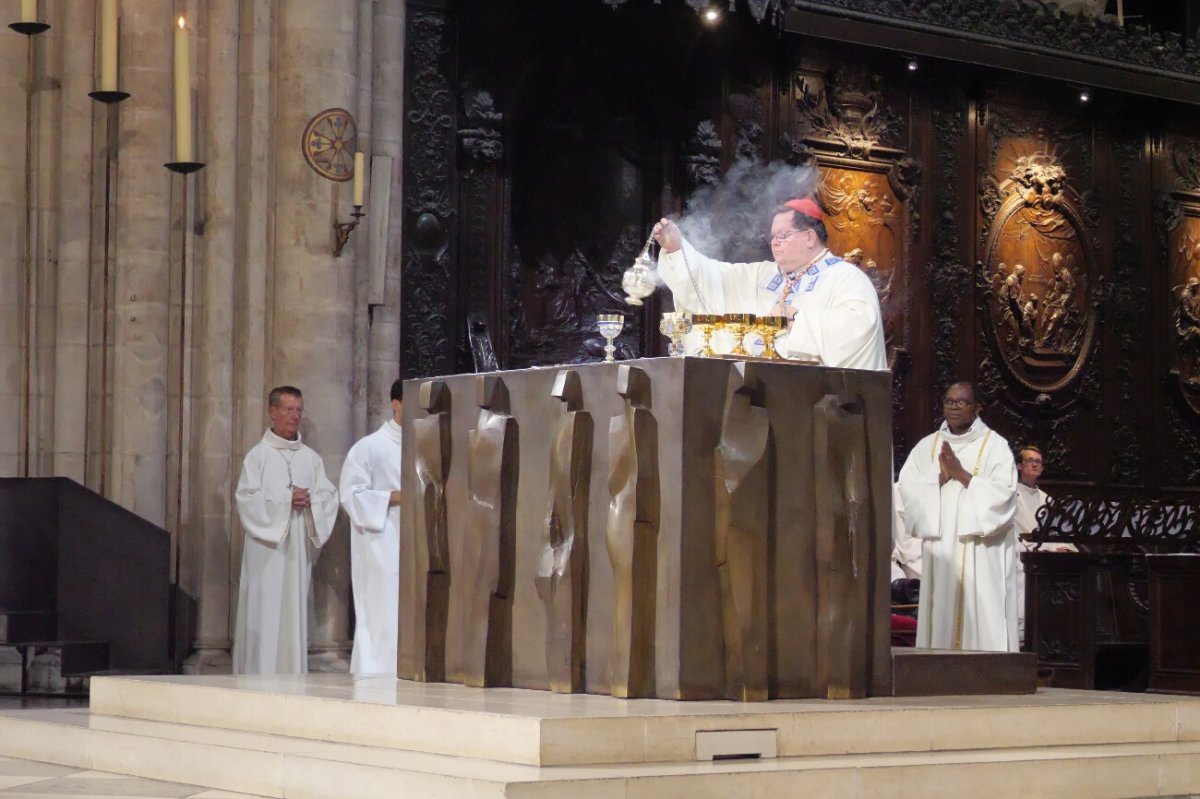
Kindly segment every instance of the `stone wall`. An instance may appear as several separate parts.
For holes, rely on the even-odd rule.
[[[300,145],[307,120],[328,107],[348,108],[357,117],[360,150],[393,157],[393,196],[399,198],[404,0],[329,3],[324,0],[120,0],[120,88],[132,97],[109,107],[87,97],[98,81],[97,3],[41,0],[38,16],[53,27],[33,40],[0,28],[0,135],[11,147],[0,167],[0,476],[70,476],[170,531],[178,554],[178,583],[198,604],[192,670],[227,669],[241,536],[232,499],[243,453],[259,438],[265,424],[265,392],[278,383],[298,384],[306,393],[305,439],[319,451],[334,482],[350,444],[382,420],[398,363],[399,281],[395,237],[378,236],[374,254],[365,219],[341,257],[333,257],[333,223],[349,218],[352,185],[328,180],[307,166]],[[343,523],[317,565],[312,643],[315,668],[344,668],[350,633],[348,541]],[[196,157],[206,168],[186,179],[162,167],[173,158],[172,26],[179,13],[190,26]],[[372,257],[386,265],[382,294],[367,292]]]

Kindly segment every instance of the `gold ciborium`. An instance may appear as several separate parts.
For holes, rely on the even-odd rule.
[[[714,355],[710,341],[712,333],[723,325],[723,320],[720,315],[710,314],[694,314],[691,319],[693,327],[701,333],[703,341],[702,347],[699,353],[699,357],[710,357]]]
[[[660,332],[670,339],[668,354],[672,357],[681,357],[685,355],[682,339],[692,328],[692,320],[690,314],[683,312],[667,312],[662,314],[662,318],[660,322]]]
[[[656,262],[650,255],[650,250],[654,242],[653,233],[647,240],[641,252],[636,258],[632,266],[623,273],[622,280],[622,288],[626,293],[625,302],[631,305],[638,306],[643,305],[643,299],[654,293],[657,283],[654,275]]]
[[[723,326],[733,334],[735,344],[729,354],[734,355],[748,356],[749,352],[744,347],[744,338],[754,326],[756,319],[754,314],[726,314],[723,318]]]
[[[764,347],[760,357],[767,359],[780,359],[781,357],[774,347],[774,340],[786,329],[788,320],[786,316],[779,315],[760,316],[756,319],[755,330],[762,338]]]

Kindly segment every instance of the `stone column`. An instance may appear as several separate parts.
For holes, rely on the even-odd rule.
[[[50,473],[86,482],[88,441],[89,373],[90,304],[92,283],[92,219],[102,220],[105,134],[110,116],[109,107],[92,100],[87,93],[94,90],[94,48],[96,24],[96,5],[65,2],[57,4],[61,27],[60,86],[60,120],[55,132],[58,156],[50,177],[56,181],[56,229],[57,280],[54,391],[51,398],[54,435]],[[119,107],[111,112],[117,120]]]
[[[402,161],[404,66],[405,0],[379,0],[375,4],[373,29],[374,83],[372,97],[371,152],[392,158],[390,217],[388,226],[384,304],[373,309],[368,337],[367,390],[368,429],[376,429],[388,416],[388,403],[384,401],[393,381],[399,377],[401,228],[403,215],[402,196]]]
[[[345,219],[351,208],[351,184],[331,182],[311,169],[301,155],[299,139],[310,117],[329,107],[355,108],[357,81],[357,3],[327,3],[321,0],[280,0],[278,7],[274,148],[275,182],[274,274],[271,298],[273,324],[268,372],[272,383],[290,383],[303,388],[306,416],[304,439],[322,455],[330,478],[336,483],[345,454],[353,441],[353,318],[355,279],[352,261],[332,257],[334,219]],[[309,631],[311,668],[316,671],[345,670],[348,666],[350,592],[348,539],[343,518],[330,541],[324,547],[314,573],[314,617]]]
[[[113,265],[112,466],[110,498],[153,523],[165,526],[166,518],[170,320],[170,286],[171,178],[163,164],[171,156],[171,81],[173,8],[157,0],[126,0],[122,4],[122,81],[137,101],[122,109],[123,134],[115,191],[115,261]]]
[[[193,316],[194,363],[189,472],[193,489],[190,495],[186,540],[182,542],[180,588],[197,603],[194,652],[184,664],[184,673],[228,673],[230,669],[232,590],[237,575],[231,573],[230,531],[237,532],[233,495],[242,456],[235,449],[233,432],[235,271],[237,267],[237,229],[242,215],[238,212],[239,10],[238,0],[208,0],[196,22],[205,34],[198,105],[204,151],[197,154],[208,164],[204,171],[204,236],[198,239],[194,258],[199,270]]]

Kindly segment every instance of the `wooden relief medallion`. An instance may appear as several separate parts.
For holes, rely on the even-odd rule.
[[[1185,140],[1175,142],[1171,147],[1171,160],[1175,175],[1174,190],[1161,206],[1160,221],[1165,242],[1169,281],[1169,295],[1166,299],[1171,328],[1170,375],[1176,383],[1184,401],[1195,413],[1200,414],[1200,143]]]
[[[1012,156],[1009,176],[999,184],[1000,203],[987,241],[984,277],[991,287],[990,309],[986,320],[1003,363],[1016,381],[1037,392],[1053,392],[1066,386],[1078,374],[1091,348],[1095,324],[1088,300],[1094,261],[1085,233],[1079,199],[1068,183],[1068,176],[1055,153],[1042,151]]]
[[[353,179],[354,159],[356,147],[356,124],[350,112],[340,108],[331,108],[318,114],[307,125],[302,138],[302,150],[306,161],[312,169],[324,177],[337,182],[345,182]]]

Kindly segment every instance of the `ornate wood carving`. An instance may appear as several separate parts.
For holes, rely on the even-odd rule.
[[[592,415],[584,409],[581,385],[578,373],[572,370],[559,370],[552,392],[564,405],[564,413],[558,422],[551,447],[549,472],[550,496],[543,547],[535,579],[538,594],[546,609],[546,663],[551,690],[566,693],[582,692],[585,684],[585,655],[588,579],[588,523],[593,431]]]
[[[427,415],[412,421],[416,457],[415,462],[418,484],[415,520],[420,534],[416,536],[416,572],[418,583],[418,604],[424,606],[415,616],[425,621],[414,630],[419,641],[415,649],[417,657],[415,673],[402,676],[419,681],[443,681],[446,673],[446,636],[448,621],[450,585],[450,566],[445,493],[450,467],[450,391],[443,381],[434,380],[422,384],[419,391],[420,405]]]
[[[463,640],[462,684],[480,687],[511,685],[512,674],[512,609],[515,567],[515,518],[516,488],[519,471],[518,431],[516,421],[511,417],[507,387],[500,376],[488,375],[477,378],[477,404],[480,408],[477,426],[470,434],[468,465],[469,519],[465,529],[462,548],[462,579],[457,584],[461,599]]]
[[[406,313],[401,314],[401,373],[408,378],[456,372],[451,330],[454,283],[451,272],[452,215],[455,209],[454,139],[456,106],[451,76],[454,67],[451,53],[454,31],[445,12],[417,8],[409,15],[406,29],[408,89],[405,120],[404,202],[405,208],[402,287]]]
[[[1113,62],[1113,66],[1132,71],[1171,72],[1192,76],[1200,75],[1200,60],[1192,49],[1182,47],[1179,34],[1169,31],[1153,31],[1138,25],[1121,26],[1088,15],[1065,13],[1043,3],[1029,4],[1017,2],[998,4],[989,0],[941,0],[937,2],[915,3],[910,0],[789,0],[789,7],[827,13],[847,14],[879,24],[881,16],[912,29],[935,31],[953,38],[968,37],[976,41],[993,42],[1020,49],[1024,47],[1037,52],[1061,53]]]
[[[862,63],[844,63],[829,72],[819,86],[812,76],[797,76],[798,105],[804,121],[803,141],[813,149],[859,161],[869,161],[875,156],[894,157],[900,152],[896,147],[903,139],[904,119],[882,102],[882,79]]]
[[[936,165],[934,183],[940,189],[936,199],[937,217],[933,225],[934,257],[928,266],[927,282],[929,286],[933,324],[932,344],[936,385],[941,389],[948,386],[958,379],[959,348],[961,341],[960,318],[961,300],[970,290],[970,271],[962,259],[959,229],[959,211],[961,199],[956,191],[962,167],[961,145],[966,131],[966,117],[964,108],[952,106],[938,106],[933,112]],[[940,407],[934,407],[932,411],[940,416]],[[934,397],[935,403],[940,403],[940,397]]]
[[[744,380],[745,363],[732,363],[730,367],[719,443],[714,450],[714,523],[715,561],[720,583],[724,642],[725,697],[737,701],[765,701],[768,697],[769,650],[768,631],[768,548],[769,481],[767,455],[771,437],[771,426],[757,386]]]
[[[1090,354],[1095,322],[1088,299],[1095,259],[1084,226],[1077,194],[1069,188],[1066,171],[1054,152],[1038,151],[1013,157],[1008,177],[997,185],[1001,202],[992,225],[985,254],[984,276],[989,282],[991,302],[984,316],[1001,364],[1013,379],[1033,391],[1054,394],[1076,378]]]
[[[1113,337],[1117,350],[1115,354],[1115,392],[1111,413],[1113,432],[1110,477],[1117,482],[1129,484],[1142,482],[1141,458],[1145,439],[1138,431],[1136,392],[1141,388],[1137,380],[1136,365],[1142,354],[1139,347],[1146,311],[1146,291],[1140,284],[1137,267],[1140,253],[1135,237],[1131,213],[1116,213],[1116,235],[1113,268],[1113,278],[1106,305],[1113,325]],[[1143,147],[1142,137],[1134,135],[1118,137],[1113,144],[1119,171],[1119,209],[1135,208],[1134,188],[1140,170],[1144,168],[1141,158]]]
[[[657,423],[651,410],[651,384],[645,372],[637,367],[622,365],[618,367],[617,391],[625,400],[625,411],[609,421],[609,510],[605,535],[609,559],[613,569],[613,631],[610,658],[610,694],[621,697],[646,697],[655,695],[655,621],[659,511],[659,484],[657,444]]]

